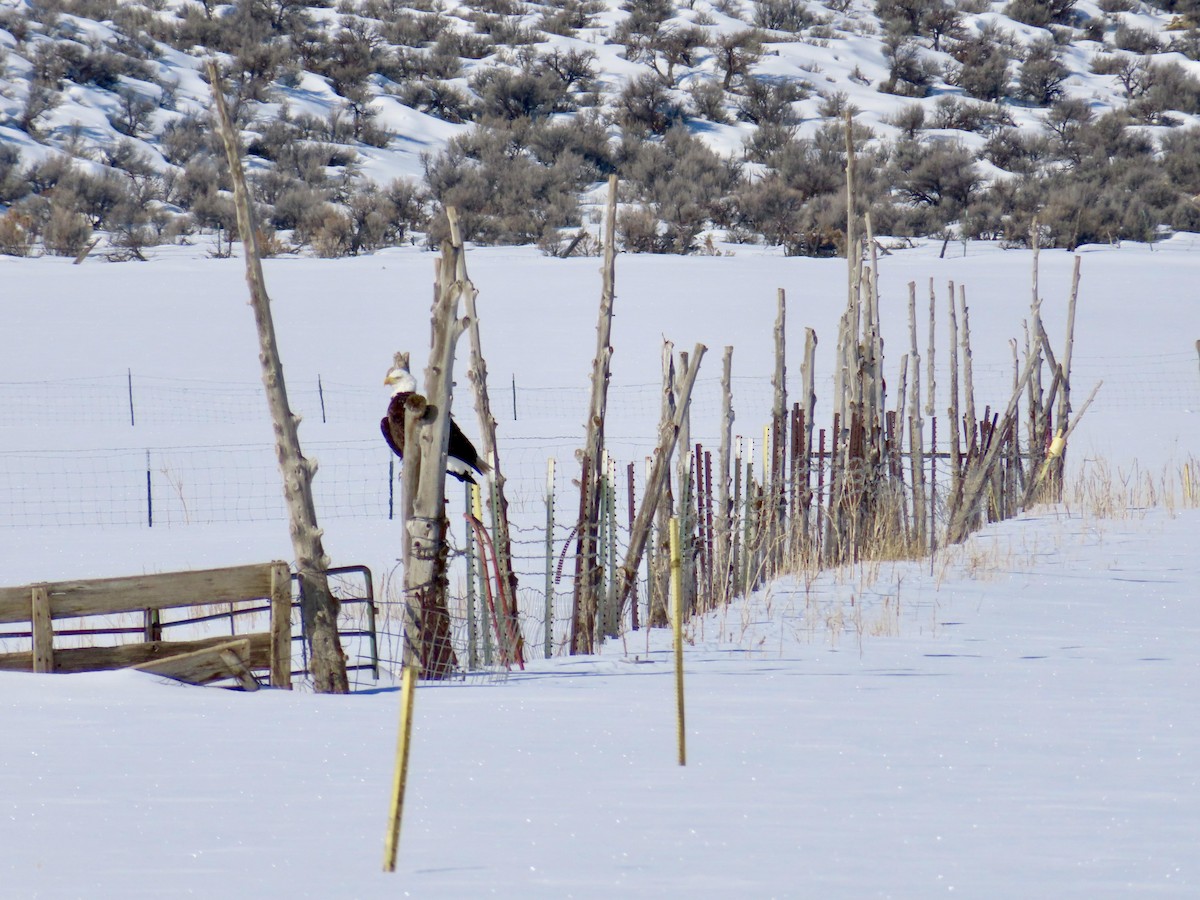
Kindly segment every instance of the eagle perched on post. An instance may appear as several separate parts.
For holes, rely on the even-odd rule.
[[[393,365],[386,374],[384,384],[392,389],[386,416],[381,421],[381,431],[390,448],[399,458],[403,459],[405,446],[405,401],[416,389],[416,381],[409,369],[409,353],[397,353]],[[464,482],[477,483],[473,473],[483,477],[491,471],[491,467],[480,458],[476,448],[451,418],[446,473]]]

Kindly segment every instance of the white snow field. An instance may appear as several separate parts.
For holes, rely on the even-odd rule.
[[[1193,710],[1200,679],[1200,515],[1185,467],[1200,447],[1200,376],[1194,342],[1200,335],[1200,239],[1181,235],[1154,246],[1084,247],[1075,355],[1075,397],[1105,381],[1069,448],[1071,475],[1095,485],[1102,496],[1034,510],[927,560],[866,566],[773,583],[747,600],[687,626],[687,766],[677,765],[669,635],[632,631],[591,657],[539,659],[507,678],[420,687],[397,873],[380,871],[400,701],[390,678],[347,697],[193,688],[130,672],[48,676],[0,673],[0,896],[19,898],[213,897],[1083,897],[1200,896],[1200,728]],[[291,558],[240,260],[207,259],[204,247],[175,247],[140,265],[0,258],[7,340],[0,362],[0,517],[5,585]],[[334,564],[363,563],[393,579],[400,525],[386,516],[387,453],[378,434],[384,372],[398,348],[425,357],[433,256],[412,248],[345,260],[278,259],[265,263],[282,354],[307,453],[318,458],[317,508]],[[738,433],[760,436],[768,398],[776,288],[788,290],[789,373],[795,389],[805,325],[817,329],[823,381],[845,290],[844,262],[799,260],[739,247],[731,257],[618,259],[611,446],[622,461],[639,461],[653,444],[662,338],[709,345],[692,431],[711,441],[721,348],[733,344]],[[580,444],[599,290],[598,260],[550,260],[529,249],[471,249],[468,254],[495,397],[517,382],[517,419],[500,415],[500,442],[521,528],[539,521],[546,457],[558,456],[565,518],[574,447]],[[907,344],[907,282],[916,280],[920,307],[933,278],[942,311],[950,279],[967,286],[979,404],[1003,405],[1030,298],[1030,253],[951,244],[899,251],[881,261],[888,383]],[[1043,252],[1040,280],[1048,331],[1061,342],[1072,256]],[[455,417],[476,434],[465,376],[459,379]],[[153,528],[142,517],[148,452],[156,494]],[[945,324],[938,322],[939,398],[945,398]],[[323,422],[315,388],[319,375],[327,396]]]

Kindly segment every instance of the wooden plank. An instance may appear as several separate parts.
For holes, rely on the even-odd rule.
[[[53,618],[109,614],[265,598],[271,593],[272,562],[233,567],[115,578],[58,582],[46,584],[49,593]],[[29,587],[0,589],[0,623],[28,621]],[[16,596],[24,597],[21,605],[10,601]]]
[[[60,648],[54,652],[55,672],[72,673],[118,669],[138,665],[167,657],[221,645],[229,641],[229,635],[187,641],[164,641],[128,644],[112,647]],[[267,632],[242,635],[238,638],[249,641],[250,648],[249,665],[252,669],[269,670],[272,635]],[[28,652],[0,655],[0,671],[33,671],[33,655]]]
[[[46,584],[33,585],[31,590],[30,615],[32,626],[32,667],[34,672],[49,673],[54,671],[53,631],[49,593]]]
[[[225,648],[218,651],[221,658],[245,691],[256,691],[260,689],[260,685],[247,665],[245,659],[231,648]]]
[[[31,584],[13,587],[0,587],[0,623],[16,623],[29,621],[30,611]]]
[[[244,638],[225,642],[208,648],[169,656],[133,666],[137,670],[150,672],[187,683],[200,685],[228,678],[236,679],[247,689],[257,690],[258,686],[248,668],[250,653],[250,641]]]
[[[61,582],[49,585],[54,618],[85,615],[108,614],[194,605],[218,603],[269,597],[271,584],[271,564],[256,564],[228,568],[72,582]]]
[[[271,633],[270,664],[270,683],[272,687],[287,689],[292,688],[291,673],[292,633],[291,628],[291,573],[287,562],[272,562],[271,609],[270,623]]]

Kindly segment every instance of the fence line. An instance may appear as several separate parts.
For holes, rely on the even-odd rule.
[[[53,426],[69,421],[75,424],[139,427],[160,425],[262,424],[266,415],[261,383],[227,382],[139,375],[132,371],[115,375],[43,381],[0,382],[0,426]],[[1191,351],[1143,357],[1076,357],[1073,361],[1073,380],[1081,384],[1105,380],[1103,404],[1110,409],[1200,407],[1200,380],[1195,372],[1196,355]],[[289,399],[307,423],[346,424],[377,420],[384,397],[380,388],[326,381],[319,376],[310,384],[289,382]],[[500,391],[494,412],[499,420],[561,419],[564,410],[586,410],[587,387],[524,387],[514,375],[512,388]],[[656,422],[661,402],[661,384],[613,384],[608,389],[614,418]],[[766,421],[773,393],[767,378],[744,376],[732,379],[739,414]],[[699,422],[720,415],[720,384],[717,378],[698,378],[692,400],[693,415]],[[984,396],[1004,394],[1012,384],[1012,366],[975,364],[975,388]]]

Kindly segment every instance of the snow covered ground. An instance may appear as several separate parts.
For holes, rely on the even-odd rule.
[[[248,695],[171,686],[128,672],[56,677],[5,674],[0,679],[5,739],[0,746],[5,894],[14,897],[302,896],[307,897],[1061,897],[1194,896],[1200,881],[1195,852],[1200,806],[1200,732],[1191,711],[1198,675],[1200,573],[1194,556],[1200,514],[1097,521],[1050,514],[986,530],[952,561],[901,566],[880,576],[894,607],[870,602],[859,634],[849,597],[869,594],[851,579],[814,586],[818,607],[845,616],[838,638],[808,621],[804,590],[786,584],[704,624],[708,636],[687,647],[688,766],[676,765],[672,669],[664,635],[630,635],[628,653],[608,648],[600,658],[543,661],[502,684],[423,687],[418,692],[411,774],[397,874],[379,872],[399,701],[394,690],[342,698],[275,691]]]
[[[594,657],[541,660],[502,681],[421,687],[398,873],[379,872],[399,702],[390,686],[345,697],[183,688],[130,672],[58,677],[0,674],[0,806],[6,823],[0,871],[5,896],[614,897],[1123,897],[1142,892],[1190,898],[1200,892],[1195,850],[1200,828],[1200,732],[1191,714],[1200,623],[1199,513],[1178,504],[1101,519],[1083,502],[992,527],[938,558],[785,581],[688,628],[688,766],[676,766],[670,653],[665,634],[631,633]],[[202,383],[231,398],[257,382],[257,361],[240,260],[207,260],[198,248],[170,248],[144,266],[2,258],[8,348],[0,362],[2,396],[42,391],[18,417],[6,399],[1,503],[6,584],[290,558],[286,526],[271,515],[204,519],[202,501],[156,527],[85,521],[101,501],[75,507],[68,525],[30,519],[14,477],[33,459],[59,458],[64,479],[78,460],[114,452],[206,451],[219,463],[233,447],[269,449],[269,428],[249,416],[190,420]],[[1132,481],[1131,459],[1156,481],[1200,449],[1196,237],[1180,236],[1150,248],[1086,248],[1079,310],[1075,392],[1105,381],[1072,446],[1072,473],[1083,478],[1109,460],[1115,487]],[[815,327],[828,355],[844,289],[844,265],[740,250],[733,257],[618,260],[613,390],[630,399],[655,390],[661,337],[708,344],[711,387],[722,345],[733,344],[738,430],[761,433],[776,287],[789,291],[790,375],[797,378],[804,326]],[[337,455],[349,446],[376,453],[382,375],[397,348],[424,357],[432,256],[398,249],[351,261],[273,260],[266,266],[289,386],[333,382],[362,403],[324,421],[308,406],[300,439],[324,462],[316,480],[345,486]],[[579,439],[599,285],[596,260],[547,260],[529,249],[470,251],[491,377],[549,398],[499,427],[515,486],[539,484],[548,453],[566,460]],[[979,392],[999,404],[1030,297],[1028,253],[956,245],[899,252],[882,262],[888,373],[907,344],[907,281],[925,303],[931,277],[943,306],[948,280],[967,285]],[[377,512],[323,518],[332,557],[388,572],[399,550],[398,525]],[[91,387],[129,372],[189,386],[170,407],[153,408],[136,424],[86,412]],[[1041,283],[1050,335],[1062,335],[1071,256],[1043,253]],[[614,426],[614,446],[633,460],[650,446],[656,406],[631,401]],[[172,473],[185,500],[204,476],[201,467]],[[268,469],[241,490],[277,490]],[[459,419],[473,426],[461,378]]]

